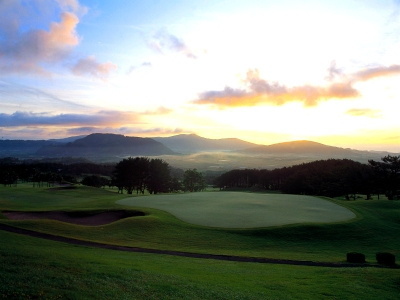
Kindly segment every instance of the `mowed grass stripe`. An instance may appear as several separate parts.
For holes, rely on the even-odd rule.
[[[226,228],[257,228],[305,223],[329,223],[346,221],[356,217],[354,213],[348,209],[330,201],[315,197],[302,195],[272,194],[261,194],[237,192],[202,192],[200,193],[194,193],[137,197],[131,197],[123,199],[117,201],[117,204],[138,207],[154,208],[169,212],[178,218],[186,222],[202,226]]]

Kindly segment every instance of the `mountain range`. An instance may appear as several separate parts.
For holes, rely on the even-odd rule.
[[[189,154],[201,152],[226,151],[236,151],[258,146],[258,145],[235,138],[210,139],[206,138],[193,134],[182,134],[169,137],[157,137],[153,139],[162,143],[174,151],[180,153],[185,154]]]
[[[95,133],[82,138],[79,138],[73,141],[65,143],[59,142],[59,141],[49,145],[46,145],[36,151],[36,154],[43,157],[66,157],[70,156],[75,157],[110,157],[115,156],[119,157],[128,156],[155,156],[160,155],[175,154],[173,151],[161,143],[150,138],[130,137],[114,134],[107,134]]]
[[[127,136],[115,134],[94,133],[87,136],[70,137],[63,139],[41,140],[37,141],[31,140],[0,140],[0,157],[11,156],[21,158],[61,158],[65,157],[76,158],[87,158],[93,161],[119,161],[122,157],[135,156],[158,156],[168,161],[172,166],[213,170],[235,168],[271,168],[284,166],[321,159],[338,158],[347,158],[362,162],[366,162],[370,159],[378,160],[389,152],[363,151],[325,145],[320,143],[305,140],[280,143],[269,145],[260,145],[244,141],[236,138],[210,139],[193,134],[184,134],[167,137],[145,138]]]

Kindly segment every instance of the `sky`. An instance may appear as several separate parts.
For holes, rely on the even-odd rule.
[[[126,0],[103,1],[91,0],[0,0],[0,138],[5,139],[38,139],[61,138],[100,132],[145,137],[168,136],[193,133],[208,138],[236,138],[265,145],[296,140],[310,140],[334,146],[364,150],[384,150],[400,153],[400,0],[275,1],[263,0],[150,0],[146,1]]]

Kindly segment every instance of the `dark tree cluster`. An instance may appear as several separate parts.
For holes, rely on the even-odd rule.
[[[89,175],[85,177],[82,179],[81,184],[88,186],[99,188],[111,185],[111,181],[107,178],[102,176],[96,175]]]
[[[400,199],[400,156],[391,156],[389,155],[382,158],[382,162],[377,162],[369,159],[369,163],[374,170],[376,175],[373,183],[375,187],[377,193],[383,193],[387,196],[389,200]]]
[[[185,191],[192,192],[196,192],[204,190],[206,186],[206,184],[202,174],[195,169],[189,169],[184,172],[183,186],[183,190]]]
[[[152,194],[171,192],[188,191],[193,192],[203,190],[206,186],[203,174],[194,169],[184,171],[180,169],[170,167],[169,164],[161,159],[151,159],[143,157],[130,158],[121,160],[118,164],[99,164],[91,163],[86,161],[69,163],[46,161],[46,162],[34,160],[22,160],[15,158],[0,158],[0,184],[8,186],[16,185],[19,182],[32,182],[33,187],[52,186],[56,183],[78,183],[78,177],[83,179],[79,181],[84,185],[95,187],[116,186],[121,193],[125,190],[129,195],[134,192],[143,194],[146,190]]]
[[[372,194],[384,194],[390,199],[395,199],[399,197],[400,193],[400,157],[393,156],[389,156],[382,158],[382,162],[369,161],[368,165],[346,159],[337,159],[321,160],[289,167],[271,170],[246,169],[234,170],[224,173],[215,180],[215,185],[221,189],[234,188],[258,188],[268,190],[278,190],[285,193],[315,195],[334,197],[343,196],[347,198],[355,198],[355,194],[362,194],[367,195],[368,200]]]
[[[34,160],[20,160],[16,158],[8,158],[0,158],[0,184],[9,185],[17,184],[17,182],[32,182],[34,186],[50,186],[57,182],[64,182],[77,183],[77,178],[87,176],[88,174],[92,175],[111,176],[114,166],[113,164],[99,164],[83,162],[69,164],[58,162],[46,162]]]
[[[117,186],[121,194],[125,189],[128,194],[132,194],[134,190],[137,193],[144,193],[146,189],[152,194],[154,194],[171,191],[170,190],[171,177],[169,164],[161,159],[151,159],[144,157],[136,157],[134,158],[130,157],[119,162],[115,167],[112,179],[112,185]]]
[[[168,163],[160,159],[151,159],[144,157],[128,157],[130,158],[124,159],[117,164],[112,179],[112,185],[117,186],[119,191],[121,193],[125,190],[128,194],[132,194],[134,192],[143,194],[146,190],[151,194],[171,192],[176,192],[181,190],[190,192],[199,191],[205,188],[204,180],[202,174],[195,169],[186,171],[182,174],[179,170],[171,168]],[[182,175],[183,179],[181,182],[177,176],[177,174]]]

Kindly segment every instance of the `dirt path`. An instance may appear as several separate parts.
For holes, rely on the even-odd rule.
[[[130,252],[148,253],[195,258],[221,260],[228,261],[278,264],[308,266],[339,268],[370,267],[385,268],[385,266],[373,264],[354,264],[348,263],[318,262],[311,261],[289,260],[265,258],[223,255],[194,253],[166,250],[151,249],[146,248],[111,245],[107,244],[81,240],[48,234],[15,227],[0,223],[0,230],[6,231],[33,237],[82,246],[106,249]]]

